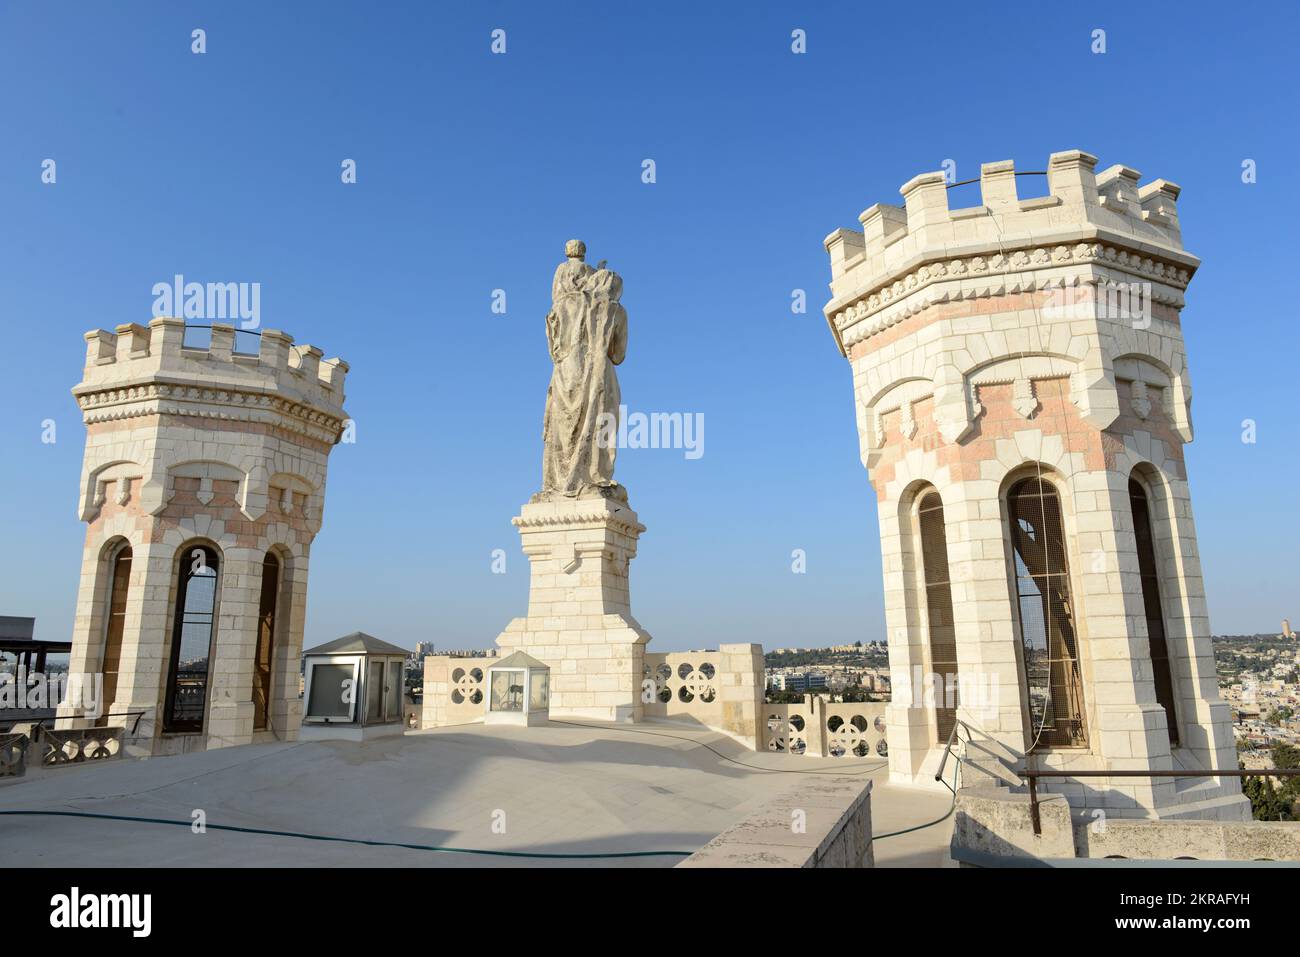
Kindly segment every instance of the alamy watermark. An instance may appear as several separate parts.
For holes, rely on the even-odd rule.
[[[909,708],[932,709],[936,708],[955,709],[959,704],[977,720],[989,720],[996,716],[999,691],[999,678],[996,672],[958,672],[941,674],[928,672],[920,666],[912,666],[910,683],[895,683],[892,688],[893,703]]]
[[[260,327],[260,282],[186,282],[183,275],[177,273],[171,282],[160,282],[153,285],[151,293],[154,297],[152,311],[153,317],[172,317],[189,319],[224,320],[240,320],[241,329],[250,330]]]
[[[56,894],[50,898],[51,911],[49,921],[51,927],[57,929],[129,929],[135,938],[149,937],[151,932],[152,895],[147,893],[83,893],[78,886],[72,886],[67,894]]]
[[[1042,311],[1044,316],[1052,318],[1079,319],[1101,318],[1129,322],[1138,330],[1150,328],[1152,320],[1152,284],[1148,282],[1116,282],[1107,280],[1094,283],[1081,283],[1077,276],[1066,280],[1055,280],[1046,287],[1047,296]]]
[[[704,453],[704,413],[628,412],[626,405],[620,405],[617,414],[602,411],[596,418],[596,441],[599,448],[638,449],[683,449],[687,460],[700,459]]]
[[[76,708],[81,716],[95,718],[101,717],[103,705],[103,675],[59,672],[47,675],[40,672],[29,673],[21,667],[16,673],[10,672],[0,673],[0,712],[7,710],[44,709],[69,706]]]

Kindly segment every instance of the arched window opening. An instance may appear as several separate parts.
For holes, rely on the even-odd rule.
[[[1148,497],[1142,485],[1134,479],[1129,480],[1129,491],[1135,534],[1144,609],[1147,626],[1157,702],[1165,709],[1171,745],[1178,745],[1178,736],[1174,689],[1159,588],[1159,576],[1155,557],[1154,540]]]
[[[107,594],[107,616],[101,661],[102,687],[99,699],[101,714],[96,721],[96,727],[106,727],[110,719],[109,714],[116,699],[120,669],[127,600],[133,553],[129,544],[119,548],[110,560],[110,575]]]
[[[934,706],[937,740],[941,743],[946,742],[956,722],[958,669],[950,579],[942,499],[937,491],[930,491],[921,498],[918,509],[924,585],[929,637],[931,672],[934,676]]]
[[[1054,486],[1038,477],[1018,481],[1008,492],[1007,503],[1015,567],[1015,600],[1024,652],[1025,691],[1030,723],[1030,751],[1037,747],[1087,747],[1085,709],[1059,496]]]
[[[218,583],[219,561],[216,551],[200,544],[185,548],[180,561],[169,675],[165,704],[164,729],[169,732],[201,732],[203,728],[209,675],[209,662],[214,631]]]
[[[274,553],[268,552],[263,560],[261,587],[257,625],[257,640],[254,660],[252,698],[254,706],[254,730],[266,730],[269,726],[272,679],[272,661],[280,581],[281,563]]]

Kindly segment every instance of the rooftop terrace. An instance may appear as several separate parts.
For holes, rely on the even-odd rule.
[[[0,812],[23,809],[140,817],[182,822],[185,826],[79,817],[0,815],[0,856],[7,866],[149,867],[164,866],[674,866],[684,855],[604,858],[534,858],[455,853],[361,843],[372,842],[548,854],[621,854],[674,851],[691,852],[794,785],[803,774],[860,775],[875,782],[871,798],[876,866],[945,866],[952,821],[882,840],[878,837],[938,819],[951,807],[950,795],[891,786],[884,760],[821,759],[747,751],[718,733],[666,724],[611,725],[553,722],[540,728],[457,726],[356,743],[314,742],[256,745],[148,760],[123,760],[43,771],[0,788]],[[333,840],[226,831],[218,825],[314,836]],[[188,826],[199,808],[206,814],[207,833],[195,835]],[[503,812],[505,834],[493,831]]]

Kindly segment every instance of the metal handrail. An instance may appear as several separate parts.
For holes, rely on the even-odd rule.
[[[262,332],[255,329],[248,329],[228,323],[222,323],[221,327],[233,329],[234,333],[261,336]],[[213,323],[203,324],[185,322],[185,329],[211,329],[218,325]]]
[[[232,354],[240,356],[258,356],[260,351],[260,338],[262,333],[256,329],[246,329],[229,322],[229,324],[223,324],[224,328],[229,329],[233,335]],[[193,345],[187,345],[186,340],[191,330],[214,330],[217,324],[212,323],[204,324],[187,322],[184,328],[185,333],[182,338],[181,348],[202,351],[211,346]],[[259,338],[257,350],[249,348],[239,349],[240,335],[252,335]],[[251,347],[254,344],[249,344],[244,340],[247,347]]]
[[[1035,836],[1041,836],[1041,820],[1037,790],[1037,779],[1042,778],[1105,778],[1109,777],[1128,778],[1227,777],[1243,778],[1252,777],[1292,777],[1300,774],[1300,769],[1271,769],[1249,770],[1244,769],[1197,771],[1149,770],[1044,770],[1029,768],[1018,770],[1011,768],[1011,772],[1027,783],[1033,832]],[[940,780],[956,739],[958,727],[963,727],[970,733],[971,727],[960,719],[955,719],[953,727],[948,737],[935,779]]]
[[[121,712],[111,712],[98,716],[107,718],[123,716],[124,718],[135,714],[135,720],[131,728],[130,734],[134,736],[138,729],[139,724],[143,716],[148,713],[147,710],[140,709]],[[33,731],[38,732],[45,730],[45,722],[51,720],[55,721],[60,720],[57,716],[52,719],[42,718],[36,722]],[[63,716],[66,718],[79,716]],[[58,730],[56,727],[49,730]]]
[[[973,178],[962,181],[946,184],[946,188],[952,188],[979,182],[981,182],[981,178]],[[1043,176],[1047,175],[1047,171],[1017,171],[1013,174],[1017,176],[1042,175]]]
[[[957,732],[959,726],[965,728],[969,736],[972,730],[970,726],[963,720],[954,717],[954,722],[953,727],[949,734],[939,766],[935,776],[935,781],[943,781],[942,775],[954,744]]]
[[[1139,770],[1078,770],[1074,771],[1026,769],[1012,772],[1028,782],[1033,833],[1037,836],[1041,836],[1041,820],[1038,804],[1036,783],[1038,778],[1079,778],[1116,777],[1125,778],[1234,777],[1238,778],[1257,777],[1288,777],[1300,775],[1300,769],[1273,769],[1247,770],[1243,769],[1199,771]]]

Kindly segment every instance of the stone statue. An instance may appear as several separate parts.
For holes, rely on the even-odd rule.
[[[547,395],[543,432],[543,484],[533,501],[603,497],[626,501],[626,490],[613,480],[617,424],[621,395],[614,367],[624,360],[627,342],[627,314],[620,302],[622,279],[604,266],[604,260],[594,269],[585,262],[586,246],[577,239],[566,243],[566,261],[555,270],[552,287],[553,306],[546,317],[547,342],[554,366]]]

